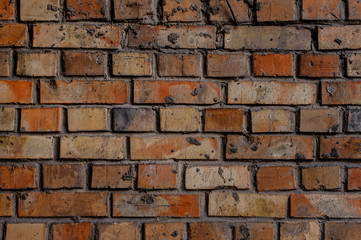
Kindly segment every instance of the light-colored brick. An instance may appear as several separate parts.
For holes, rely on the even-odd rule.
[[[136,0],[114,0],[114,19],[117,20],[137,20],[137,19],[146,21],[148,20],[152,20],[153,18],[156,14],[156,2],[153,0],[144,0],[140,1]]]
[[[347,76],[352,77],[361,77],[361,54],[354,54],[350,56],[349,56],[347,60]]]
[[[327,108],[329,109],[300,109],[300,132],[321,132],[328,133],[339,132],[341,129],[340,114],[338,109],[333,109]]]
[[[280,240],[307,240],[316,239],[314,240],[320,239],[321,231],[319,222],[313,221],[309,222],[287,222],[281,223],[280,228]]]
[[[139,228],[136,224],[127,222],[122,222],[124,223],[119,223],[105,224],[103,223],[98,225],[99,240],[113,240],[117,239],[126,240],[137,240],[139,235]]]
[[[68,129],[70,132],[91,131],[106,131],[110,129],[109,125],[108,112],[108,108],[67,108],[68,124]]]
[[[59,0],[20,0],[20,17],[21,21],[58,21],[62,13],[60,11],[60,4]]]
[[[210,11],[209,16],[211,21],[214,22],[227,22],[234,21],[231,10],[229,8],[226,1],[212,0],[210,0],[209,3],[210,7]],[[231,5],[237,22],[247,22],[251,20],[249,14],[250,9],[249,8],[247,2],[235,0],[228,0]]]
[[[15,127],[15,108],[5,107],[6,108],[2,107],[0,109],[0,131],[14,131]]]
[[[201,124],[200,113],[198,109],[192,108],[160,108],[160,130],[164,132],[199,132],[201,129]]]
[[[184,239],[184,229],[183,225],[180,221],[179,223],[146,223],[145,226],[145,240],[180,240]]]
[[[245,75],[246,74],[247,64],[247,60],[246,56],[242,53],[234,53],[228,54],[230,53],[224,54],[208,54],[207,57],[207,75],[210,77],[240,77]]]
[[[113,123],[113,127],[114,131],[125,132],[146,132],[155,131],[155,113],[153,109],[147,108],[117,108],[113,110],[113,117],[114,115]]]
[[[272,132],[290,132],[294,131],[295,119],[294,114],[291,110],[279,109],[263,109],[259,110],[255,110],[251,112],[252,132],[256,133],[267,132],[271,133]]]
[[[307,0],[303,0],[302,6],[302,19],[309,20],[340,20],[340,14],[341,0],[327,0],[319,1]]]
[[[159,75],[162,76],[187,77],[197,77],[199,74],[199,58],[201,58],[197,55],[179,54],[162,54],[158,56],[158,67]]]
[[[6,236],[5,240],[46,240],[46,224],[42,223],[8,223],[6,226]]]
[[[201,11],[201,1],[199,0],[188,0],[178,1],[170,0],[166,0],[164,1],[163,10],[163,17],[165,21],[170,22],[196,22],[201,21],[202,14]]]
[[[319,28],[318,33],[318,48],[321,50],[327,50],[350,49],[361,49],[361,25],[351,25],[349,26],[331,26]]]
[[[152,54],[148,53],[128,52],[120,52],[112,55],[113,70],[113,74],[117,76],[152,76]]]

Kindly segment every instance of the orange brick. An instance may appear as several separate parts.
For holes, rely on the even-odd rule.
[[[134,0],[114,0],[114,16],[115,20],[127,20],[140,19],[145,20],[152,19],[156,14],[156,5],[154,1],[155,0],[144,0],[140,1]]]
[[[0,107],[0,131],[14,131],[15,127],[15,108],[6,108]]]
[[[0,194],[0,215],[1,217],[12,216],[13,214],[13,206],[12,201],[13,195],[11,194]]]
[[[177,54],[162,54],[158,56],[159,60],[158,67],[159,75],[161,76],[188,77],[197,77],[199,74],[199,56],[195,55]]]
[[[285,190],[291,190],[296,188],[295,179],[295,170],[293,167],[283,166],[276,166],[272,167],[261,167],[257,172],[257,190],[260,191]]]
[[[177,165],[175,164],[161,165],[138,165],[138,185],[137,183],[138,188],[153,189],[175,189],[177,184]]]
[[[361,18],[360,12],[361,10],[361,2],[357,0],[348,0],[347,5],[348,3],[348,18],[351,20],[360,20]]]
[[[97,231],[99,234],[99,240],[113,240],[117,239],[126,240],[137,240],[139,235],[139,228],[135,223],[125,222],[121,222],[123,223],[102,224],[98,224],[98,228]]]
[[[7,52],[0,52],[0,76],[9,76],[9,53]]]
[[[323,167],[307,168],[303,168],[302,171],[302,183],[305,189],[310,190],[322,190],[327,189],[325,190],[334,189],[340,189],[341,187],[341,172],[340,167],[335,166],[333,167]]]
[[[361,159],[361,154],[358,150],[361,143],[361,139],[357,137],[334,137],[330,138],[322,137],[320,139],[320,155],[322,159]]]
[[[339,71],[339,56],[337,55],[323,55],[309,54],[305,54],[300,57],[299,75],[303,77],[336,77],[340,76]]]
[[[182,223],[145,223],[145,240],[181,240],[185,238],[183,236],[184,228]]]
[[[64,188],[68,189],[77,188],[85,188],[85,168],[82,164],[43,164],[42,167],[42,177],[43,187],[47,189],[59,189]]]
[[[126,52],[121,52],[112,55],[113,75],[120,76],[151,76],[153,72],[152,69],[153,62],[151,53]]]
[[[339,132],[341,128],[340,115],[338,109],[300,109],[300,132],[323,132],[328,133]]]
[[[235,229],[235,239],[247,239],[247,237],[250,237],[250,239],[261,240],[274,240],[275,228],[274,224],[269,222],[263,222],[265,223],[259,222],[250,222],[246,223],[236,224]]]
[[[7,47],[14,46],[18,47],[25,46],[25,43],[27,39],[27,26],[23,24],[3,24],[0,28],[0,47]]]
[[[6,226],[6,236],[5,240],[46,240],[46,224],[40,223],[8,223]]]
[[[226,1],[212,0],[209,1],[210,9],[210,20],[214,22],[233,22],[234,20],[231,11],[228,6]],[[244,22],[249,21],[251,20],[249,14],[250,8],[249,10],[248,5],[247,3],[243,1],[233,0],[229,0],[229,2],[233,10],[237,22]]]
[[[243,109],[236,109],[234,108],[230,109],[206,109],[205,118],[205,122],[204,131],[207,132],[245,132],[246,126],[245,113]]]
[[[361,81],[330,81],[321,83],[322,89],[322,104],[325,105],[361,105],[361,98],[359,98],[359,93],[361,90]]]
[[[67,0],[66,3],[66,11],[67,19],[72,20],[82,20],[103,19],[109,16],[108,10],[109,11],[107,4],[109,2],[102,0]]]
[[[14,18],[14,16],[15,2],[11,0],[2,0],[4,1],[0,1],[0,20],[13,20]]]
[[[263,22],[266,21],[292,21],[296,20],[295,11],[295,1],[293,0],[257,0],[258,7],[257,12],[257,21]]]
[[[70,132],[89,131],[106,131],[110,129],[109,125],[108,110],[107,108],[82,108],[76,107],[78,108],[71,108],[67,109],[68,125],[68,129]]]
[[[24,166],[16,165],[8,165],[4,166],[0,166],[0,189],[34,189],[36,186],[36,179],[37,170],[34,166],[30,165],[22,165]]]
[[[194,22],[201,21],[201,1],[199,0],[189,0],[177,1],[167,0],[169,1],[164,1],[163,9],[163,13],[164,21],[172,22],[176,21],[177,22]]]
[[[58,0],[20,0],[20,19],[23,21],[55,21],[59,20],[61,14],[62,14],[60,10],[60,1]]]
[[[341,0],[327,0],[321,1],[307,0],[303,0],[302,17],[302,19],[309,20],[339,20],[340,14],[340,10]]]
[[[353,240],[359,238],[361,235],[361,223],[359,222],[326,222],[325,225],[325,240],[341,239],[344,240]]]
[[[263,109],[259,110],[255,110],[251,112],[252,132],[256,133],[263,132],[290,132],[294,131],[295,119],[293,112],[289,110],[279,109]]]
[[[347,189],[350,190],[356,190],[360,191],[361,189],[361,168],[349,168],[348,171],[348,182]]]
[[[126,189],[132,187],[132,181],[135,177],[132,170],[131,166],[127,165],[94,165],[92,167],[91,188],[116,189]]]
[[[287,222],[281,223],[280,228],[280,240],[287,240],[291,239],[294,240],[315,239],[320,239],[320,234],[321,236],[320,229],[321,231],[319,222],[313,221],[309,222]]]
[[[71,76],[100,76],[104,75],[104,64],[105,54],[100,52],[64,52],[63,58],[64,66],[64,75]]]
[[[149,108],[114,108],[113,111],[113,127],[114,131],[125,132],[146,132],[155,131],[155,118],[156,118],[154,110]]]
[[[86,223],[75,223],[57,224],[53,224],[53,240],[84,240],[91,239],[92,231],[92,224],[90,223],[84,222]]]
[[[200,112],[195,108],[160,108],[160,130],[166,132],[199,132],[201,129],[201,119]]]
[[[21,123],[20,127],[21,131],[26,132],[42,132],[61,131],[61,108],[37,108],[35,109],[21,109]]]
[[[292,55],[290,54],[268,54],[266,55],[257,54],[253,55],[253,66],[252,71],[254,75],[259,76],[266,76],[273,77],[282,76],[280,77],[287,76],[292,76],[293,74],[293,70]]]
[[[18,80],[14,81],[4,80],[0,80],[0,103],[32,103],[33,101],[32,97],[33,83],[32,81],[22,81]]]
[[[231,53],[233,54],[208,54],[207,57],[207,75],[211,77],[240,77],[245,75],[247,66],[246,63],[246,57],[245,55],[241,53],[236,53],[238,54]]]
[[[230,240],[230,227],[223,223],[218,223],[212,222],[214,223],[198,222],[191,222],[193,223],[189,223],[190,231],[190,240],[196,240],[200,239],[205,240]]]

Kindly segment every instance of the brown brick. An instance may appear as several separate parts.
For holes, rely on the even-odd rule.
[[[231,10],[230,9],[226,1],[212,0],[209,1],[210,9],[210,20],[214,22],[232,22],[234,21]],[[248,7],[247,3],[243,1],[233,0],[229,0],[229,2],[233,10],[234,15],[238,23],[239,22],[243,22],[250,21],[249,11],[252,11]]]
[[[206,109],[205,118],[205,124],[204,131],[207,132],[244,132],[246,128],[245,114],[243,109],[228,108],[226,109]]]
[[[321,50],[327,50],[350,49],[361,49],[361,26],[357,25],[355,26],[332,26],[320,28],[318,30],[318,48]]]
[[[313,221],[309,221],[311,222],[287,222],[281,223],[280,228],[280,240],[292,240],[319,239],[321,234],[320,231],[320,226],[319,222]]]
[[[227,140],[226,159],[269,159],[300,160],[313,159],[313,138],[310,136],[253,136],[249,137],[241,136],[228,136]]]
[[[327,105],[361,105],[361,98],[359,97],[359,93],[361,90],[361,81],[331,81],[327,82],[321,82],[322,90],[322,104]]]
[[[15,108],[5,107],[7,108],[1,107],[0,108],[0,131],[14,131],[15,125]]]
[[[295,177],[296,177],[295,170],[293,167],[283,166],[273,166],[271,167],[261,167],[257,172],[257,190],[260,191],[284,190],[291,190],[296,188]]]
[[[27,76],[36,77],[43,76],[45,77],[56,76],[57,72],[57,62],[58,54],[54,53],[17,53],[17,65],[16,74],[22,76]]]
[[[11,0],[4,0],[0,2],[0,20],[13,20],[14,18],[15,2]]]
[[[115,108],[113,111],[114,120],[113,118],[113,127],[114,131],[135,132],[146,132],[155,131],[155,113],[153,109],[147,108]]]
[[[42,176],[43,188],[50,189],[58,189],[65,188],[69,189],[74,188],[85,188],[85,168],[82,164],[43,164],[42,167]]]
[[[12,216],[13,214],[13,206],[12,201],[13,195],[11,194],[6,194],[0,193],[0,215],[1,217]]]
[[[58,21],[61,14],[60,9],[60,5],[59,0],[20,0],[20,17],[21,21]]]
[[[340,10],[341,0],[329,0],[319,1],[307,0],[303,0],[302,17],[302,19],[309,20],[339,20],[340,14]]]
[[[201,129],[201,119],[200,112],[195,108],[160,108],[160,130],[164,132],[199,132]]]
[[[130,158],[133,160],[144,160],[157,159],[161,160],[170,159],[200,159],[198,160],[218,159],[218,138],[198,137],[173,137],[160,136],[156,137],[130,137]]]
[[[257,76],[264,76],[275,77],[279,76],[284,77],[293,75],[293,68],[292,55],[290,54],[268,54],[264,55],[258,54],[256,54],[252,56],[253,62],[252,73]]]
[[[104,0],[67,0],[66,3],[66,15],[68,20],[84,20],[101,19],[105,19],[109,15],[108,11],[109,11],[107,4],[108,2]]]
[[[33,82],[31,81],[23,81],[17,80],[13,81],[5,80],[0,80],[0,93],[1,91],[0,99],[0,103],[24,103],[24,104],[33,102],[32,96],[33,86]]]
[[[201,21],[201,15],[202,17],[201,8],[201,1],[199,0],[185,0],[181,1],[165,0],[163,6],[163,13],[164,21],[171,22],[196,22]]]
[[[71,76],[104,76],[104,62],[105,54],[100,52],[64,52],[63,58],[64,66],[64,75]]]
[[[152,76],[152,54],[148,53],[126,52],[120,52],[112,55],[113,70],[113,74],[117,76]]]
[[[156,6],[154,0],[144,0],[140,1],[136,0],[114,0],[114,16],[115,20],[123,20],[144,19],[142,20],[152,19],[156,14]]]
[[[108,112],[108,108],[67,108],[68,124],[68,129],[70,132],[87,131],[106,131],[110,129],[109,125]]]
[[[7,47],[14,46],[19,47],[24,46],[27,39],[27,26],[24,24],[2,24],[0,27],[0,47]]]
[[[230,240],[230,228],[225,225],[227,224],[222,223],[218,223],[212,222],[214,223],[198,222],[191,222],[193,223],[189,223],[190,233],[190,240],[196,240],[200,239],[205,240]]]
[[[359,238],[361,235],[361,223],[359,222],[345,222],[347,223],[341,222],[326,222],[325,225],[325,240],[353,240]]]
[[[286,215],[286,211],[288,199],[288,196],[284,195],[274,195],[241,193],[237,193],[214,191],[209,194],[208,215],[211,216],[231,216],[254,217],[261,217],[280,218],[284,218]]]
[[[250,189],[250,174],[247,166],[235,166],[199,166],[187,167],[185,175],[185,186],[187,190],[193,190],[200,189],[204,190],[213,189],[225,188],[246,189]]]
[[[87,217],[102,217],[107,216],[107,200],[106,193],[85,192],[77,193],[71,192],[63,193],[65,192],[42,193],[27,193],[20,194],[18,199],[19,203],[18,207],[19,217],[72,217],[76,216]]]
[[[182,195],[168,194],[152,195],[154,194],[133,194],[113,193],[113,217],[200,217],[200,196],[187,194]]]
[[[347,5],[348,3],[348,19],[353,20],[360,20],[361,18],[360,12],[361,10],[361,2],[358,0],[348,0]]]
[[[263,22],[270,21],[292,21],[296,20],[295,11],[295,1],[293,0],[257,0],[257,4],[259,4],[259,11],[257,8],[257,21]]]
[[[300,218],[317,218],[321,217],[334,218],[361,218],[361,197],[358,195],[331,195],[311,194],[307,195],[303,194],[291,194],[290,202],[291,204],[291,217]]]
[[[235,239],[247,239],[247,237],[250,237],[250,239],[259,240],[274,240],[275,228],[274,224],[269,222],[246,222],[248,223],[243,223],[235,225]]]
[[[360,167],[358,168],[349,168],[348,171],[348,179],[347,184],[348,182],[347,189],[350,190],[361,190],[361,169]]]
[[[311,50],[311,32],[306,29],[298,29],[294,27],[263,26],[231,26],[229,33],[225,33],[224,40],[224,45],[226,49],[248,49],[253,50],[266,49],[289,50]]]
[[[251,112],[252,132],[256,133],[265,132],[290,132],[294,131],[294,123],[295,121],[293,112],[289,110],[281,109],[262,109],[260,110],[255,110]]]
[[[303,105],[314,104],[316,99],[316,85],[311,83],[280,82],[252,81],[233,81],[228,84],[228,104],[259,104],[282,105]]]
[[[84,25],[62,24],[35,24],[33,28],[33,47],[50,48],[88,48],[111,49],[116,49],[120,48],[121,36],[121,30],[120,26],[110,25],[104,25],[100,26],[94,25]]]
[[[334,137],[330,138],[322,137],[320,139],[320,155],[322,159],[361,159],[361,154],[359,151],[359,147],[361,143],[361,139],[357,137]]]
[[[55,224],[53,226],[53,240],[89,240],[91,239],[92,231],[92,224],[87,222],[83,222],[85,223],[75,223]]]
[[[310,54],[300,55],[299,75],[303,77],[338,77],[340,76],[339,71],[339,56],[337,55],[330,55]]]
[[[162,54],[157,57],[159,58],[158,67],[159,75],[162,76],[186,77],[197,77],[199,74],[199,56],[195,55],[177,54]]]
[[[153,165],[138,165],[138,180],[137,187],[144,189],[175,189],[177,186],[177,165],[175,164],[159,165],[151,164]]]
[[[49,159],[53,158],[53,146],[52,142],[53,138],[44,136],[0,136],[0,158],[5,159]]]
[[[0,166],[0,189],[34,189],[36,186],[36,178],[37,170],[34,166],[30,165],[6,165],[4,166]]]
[[[132,185],[132,181],[133,177],[131,166],[127,165],[94,165],[92,168],[91,188],[124,189],[130,188]]]
[[[325,167],[303,168],[302,171],[302,184],[306,190],[322,190],[327,189],[325,190],[334,189],[340,189],[341,187],[341,180],[340,176],[341,172],[340,167],[335,166],[331,167]]]
[[[347,76],[352,77],[361,77],[361,54],[355,54],[350,56],[349,56],[347,60]]]
[[[73,81],[70,83],[63,81],[40,81],[40,103],[55,103],[72,104],[76,103],[89,104],[99,103],[106,104],[121,104],[127,102],[128,94],[128,83],[123,81],[87,81]]]
[[[81,136],[69,136],[67,137],[61,137],[60,142],[60,158],[79,159],[108,159],[110,160],[123,159],[124,137],[111,137],[105,136],[103,137],[99,136],[95,137]]]
[[[46,240],[46,224],[40,223],[8,223],[6,226],[6,236],[5,240]]]
[[[300,109],[300,132],[321,132],[328,133],[339,132],[341,128],[340,115],[338,109],[327,109]]]
[[[160,47],[183,48],[195,48],[216,49],[216,30],[214,26],[161,26],[139,25],[131,25],[131,31],[129,31],[129,38],[128,47],[141,47],[145,48]]]
[[[126,240],[137,240],[138,238],[139,232],[139,228],[136,224],[127,222],[126,222],[121,223],[103,224],[98,224],[98,226],[99,240],[113,240],[117,239]]]
[[[20,130],[23,132],[44,132],[61,131],[61,108],[34,108],[32,109],[21,109],[21,117]]]
[[[233,53],[231,54],[208,54],[207,57],[207,75],[211,77],[240,77],[245,75],[246,73],[247,66],[246,64],[247,60],[245,55],[240,53]]]
[[[158,104],[163,103],[186,104],[214,104],[220,101],[221,91],[219,83],[206,82],[202,82],[172,81],[153,81],[147,80],[145,81],[134,81],[134,103]]]
[[[9,53],[7,52],[0,52],[0,76],[9,76]],[[1,2],[0,4],[1,5]],[[1,6],[0,7],[1,9]]]
[[[180,223],[145,223],[145,240],[182,240],[184,239],[183,234],[184,231],[183,224],[179,222]]]

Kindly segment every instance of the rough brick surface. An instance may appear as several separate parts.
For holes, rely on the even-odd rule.
[[[99,240],[105,240],[116,239],[131,240],[138,239],[139,233],[139,229],[135,224],[127,222],[123,222],[125,223],[102,224],[98,224],[97,231],[98,229],[99,236]]]
[[[47,77],[51,77],[56,76],[57,72],[57,62],[58,54],[54,53],[18,53],[17,58],[17,67],[16,71],[17,75],[25,76],[40,77],[40,76]]]
[[[174,21],[179,22],[177,21],[184,22],[197,22],[201,20],[201,1],[199,0],[188,0],[180,1],[166,0],[165,2],[164,0],[163,11],[163,16],[165,21],[174,22]]]
[[[159,60],[159,65],[158,67],[159,75],[162,76],[187,77],[187,76],[191,77],[195,77],[199,75],[199,56],[195,55],[175,54],[162,54],[158,56]]]
[[[9,76],[9,53],[7,52],[0,52],[0,76]]]
[[[14,131],[15,123],[15,108],[11,108],[5,107],[7,108],[0,108],[0,131]]]
[[[145,226],[145,239],[148,240],[180,240],[184,239],[183,236],[184,228],[182,223],[146,223]]]
[[[119,76],[151,76],[152,74],[152,55],[148,53],[125,52],[121,52],[121,53],[114,54],[112,59],[113,63],[113,74]]]
[[[331,133],[340,131],[341,127],[340,122],[340,114],[338,109],[301,109],[300,114],[300,132],[318,132]]]
[[[244,132],[246,127],[246,123],[245,114],[243,109],[237,109],[231,108],[233,109],[206,109],[204,131],[207,132]]]
[[[70,132],[93,131],[105,131],[109,130],[109,126],[108,109],[104,108],[70,108],[72,109],[67,109],[68,119],[67,118],[68,124],[68,129]]]
[[[325,224],[325,238],[326,240],[339,239],[348,240],[357,239],[361,234],[361,224],[358,222],[350,223],[334,222],[330,222]]]
[[[30,108],[21,110],[21,115],[20,130],[24,132],[52,132],[52,131],[56,132],[61,130],[61,108],[36,108],[34,109]]]
[[[278,76],[281,77],[292,76],[293,72],[292,54],[269,54],[265,55],[257,54],[254,55],[253,56],[253,74],[257,76],[267,76],[274,77]]]
[[[10,223],[6,225],[6,236],[5,240],[46,240],[46,225],[42,223]]]
[[[146,20],[153,17],[156,13],[156,9],[155,0],[146,0],[142,1],[132,0],[114,0],[114,14],[115,20],[132,20],[137,19]]]
[[[64,68],[64,75],[71,76],[100,76],[104,74],[104,62],[105,54],[98,52],[64,52],[63,56]]]
[[[1,26],[0,27],[0,47],[8,47],[13,46],[17,47],[24,46],[27,39],[27,26],[23,24],[5,24]]]
[[[53,240],[75,240],[90,239],[91,237],[91,231],[92,225],[93,224],[89,223],[84,222],[86,223],[76,223],[58,224],[54,224],[53,227]]]
[[[109,10],[107,4],[109,2],[102,0],[67,0],[66,10],[67,18],[67,19],[72,20],[84,20],[99,19],[103,19],[107,17],[108,15]]]
[[[251,239],[274,240],[275,230],[275,225],[269,222],[248,222],[250,223],[245,223],[237,224],[235,227],[234,235],[235,239],[240,239],[250,237]]]
[[[291,111],[284,109],[263,109],[259,110],[252,111],[251,115],[252,125],[252,131],[256,133],[261,132],[292,132],[294,128],[294,115]]]
[[[153,109],[147,108],[116,108],[113,112],[113,127],[114,131],[125,132],[147,132],[155,130],[155,113]]]
[[[331,0],[319,1],[307,0],[303,0],[302,17],[303,19],[308,20],[338,20],[340,16],[340,10],[341,0]]]
[[[122,189],[126,189],[131,187],[132,185],[131,181],[133,177],[132,170],[129,165],[95,165],[92,167],[91,188],[99,188]]]
[[[20,103],[24,104],[33,102],[33,94],[32,90],[33,86],[33,82],[29,81],[8,81],[0,80],[0,92],[2,93],[0,96],[0,103]]]
[[[36,179],[37,170],[34,166],[30,165],[25,165],[21,166],[17,165],[11,165],[7,166],[0,166],[0,189],[34,189],[36,186],[36,182],[35,177]]]
[[[348,187],[347,185],[348,190],[361,190],[361,169],[360,167],[358,168],[352,168],[348,169]]]
[[[55,189],[59,189],[64,188],[68,189],[77,188],[83,188],[85,184],[85,167],[80,164],[48,164],[42,166],[42,182],[44,188]]]
[[[5,1],[1,1],[0,6],[0,20],[10,20],[14,19],[15,7],[15,2],[14,2],[11,0],[3,0]]]
[[[294,240],[313,239],[319,239],[321,234],[320,231],[320,224],[317,222],[313,221],[311,222],[289,222],[281,223],[280,230],[280,239],[283,240]]]
[[[306,190],[311,190],[337,189],[341,188],[341,172],[340,167],[324,167],[306,168],[302,169],[302,184]]]
[[[339,62],[338,64],[339,59],[338,55],[323,55],[307,54],[305,55],[301,55],[300,59],[299,74],[300,76],[305,77],[338,77],[339,75]]]
[[[209,1],[210,7],[210,17],[211,21],[218,22],[229,22],[233,20],[234,20],[230,9],[226,2],[226,1],[211,0]],[[249,9],[247,2],[234,0],[229,0],[229,2],[232,8],[235,18],[237,22],[246,22],[251,20],[249,13],[250,13],[251,9]]]
[[[203,222],[201,223],[190,223],[190,239],[193,240],[199,239],[210,240],[215,240],[228,239],[229,233],[229,229],[225,224],[217,223],[207,223]]]
[[[60,19],[61,12],[60,11],[60,1],[58,0],[20,0],[20,19],[23,21],[56,21]]]
[[[13,205],[12,200],[13,196],[10,194],[0,194],[0,217],[12,216],[13,212]]]
[[[240,77],[245,75],[247,66],[246,65],[246,56],[242,54],[211,54],[207,55],[207,75],[211,77]]]
[[[258,5],[257,14],[257,20],[261,22],[270,21],[292,21],[296,20],[295,8],[295,4],[294,0],[257,0]]]
[[[283,190],[290,190],[295,189],[295,180],[296,176],[294,168],[285,166],[280,166],[282,167],[264,167],[260,168],[257,172],[257,190],[260,191]]]
[[[137,184],[138,188],[151,189],[175,189],[177,185],[177,174],[178,172],[177,165],[173,164],[165,165],[157,165],[151,164],[153,165],[138,165],[138,180]]]
[[[200,113],[197,109],[193,108],[160,108],[160,130],[166,132],[197,132],[201,130],[201,124]]]

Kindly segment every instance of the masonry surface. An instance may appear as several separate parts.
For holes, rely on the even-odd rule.
[[[353,0],[99,0],[0,0],[0,240],[295,240],[358,240],[361,233],[361,1]]]

